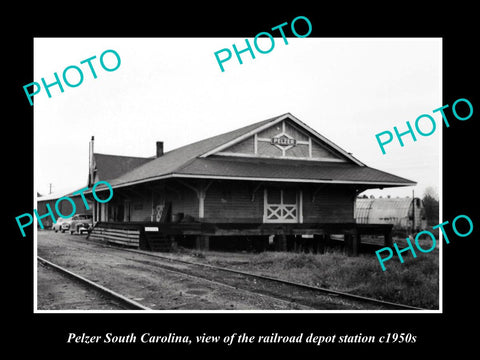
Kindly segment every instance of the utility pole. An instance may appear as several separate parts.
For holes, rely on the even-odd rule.
[[[412,234],[416,233],[415,232],[415,200],[414,189],[412,189],[412,207],[413,211],[412,228]]]
[[[94,150],[94,136],[91,136],[91,140],[89,144],[89,171],[88,186],[89,186],[93,185],[95,179],[94,168],[94,162],[93,158]]]

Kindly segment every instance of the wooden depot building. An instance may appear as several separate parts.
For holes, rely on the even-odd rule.
[[[391,243],[391,224],[356,224],[354,217],[355,200],[358,194],[368,189],[415,185],[415,182],[369,167],[289,113],[268,119],[163,153],[163,142],[157,142],[157,153],[155,157],[141,158],[99,154],[93,153],[93,137],[91,144],[89,186],[100,180],[108,180],[114,191],[114,197],[106,204],[94,202],[93,211],[95,226],[89,237],[121,244],[154,250],[168,250],[176,244],[195,246],[200,249],[216,248],[230,243],[242,249],[246,243],[258,251],[265,250],[271,242],[276,250],[297,250],[306,246],[320,252],[331,234],[343,234],[348,252],[355,254],[359,251],[361,233],[384,233],[387,246]]]

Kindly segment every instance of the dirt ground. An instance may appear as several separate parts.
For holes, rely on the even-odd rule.
[[[382,271],[375,253],[363,253],[356,257],[349,257],[340,250],[329,249],[323,254],[316,254],[284,252],[270,252],[252,253],[209,251],[199,251],[191,249],[181,249],[177,253],[162,253],[161,256],[176,258],[219,266],[311,285],[334,290],[426,309],[438,309],[440,296],[439,289],[440,280],[439,253],[438,248],[428,254],[418,253],[416,258],[404,253],[404,264],[397,258],[387,263],[388,271]],[[431,246],[431,240],[426,239],[419,242],[426,249]],[[402,249],[406,247],[406,241],[401,239],[394,239]]]
[[[105,248],[105,243],[93,240],[87,240],[85,235],[75,235],[55,233],[47,230],[38,232],[38,254],[45,258],[155,310],[313,310],[301,304],[308,304],[322,310],[343,309],[373,310],[369,307],[355,307],[359,304],[342,304],[339,300],[325,297],[314,304],[295,295],[288,297],[291,302],[279,300],[278,296],[295,293],[290,290],[279,292],[270,285],[262,295],[258,294],[259,284],[245,284],[245,280],[226,279],[223,275],[215,274],[213,270],[190,270],[189,266],[158,259],[156,255],[169,258],[229,268],[364,296],[429,309],[437,309],[439,299],[438,250],[415,258],[406,256],[403,264],[396,260],[388,263],[388,271],[382,272],[374,254],[367,254],[357,257],[349,257],[337,251],[318,255],[298,253],[274,252],[253,253],[249,252],[205,251],[181,248],[176,251],[167,253],[157,253],[135,250],[127,252],[115,247]],[[181,271],[210,279],[201,279],[171,271],[160,265],[159,261]]]
[[[108,299],[98,292],[80,284],[52,269],[40,263],[37,268],[37,278],[38,288],[37,306],[38,310],[121,310],[125,308],[110,299]]]
[[[142,254],[129,253],[113,248],[106,249],[98,246],[93,242],[85,241],[85,236],[56,233],[52,231],[39,231],[37,241],[38,255],[117,292],[155,310],[282,310],[303,309],[302,305],[293,305],[280,300],[221,285],[205,280],[194,279],[184,275],[171,272],[158,268],[153,261]],[[41,274],[38,284],[38,293],[39,301],[45,308],[66,309],[63,304],[70,291],[66,288],[61,291],[45,284],[45,278]],[[71,295],[73,301],[79,295]]]

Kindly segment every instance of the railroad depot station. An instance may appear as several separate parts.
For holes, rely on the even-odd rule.
[[[392,224],[356,222],[354,217],[356,197],[367,189],[416,185],[413,181],[369,167],[289,113],[281,115],[163,153],[163,142],[157,142],[156,157],[143,158],[111,155],[94,153],[94,138],[90,143],[90,166],[88,180],[88,188],[100,180],[108,181],[114,190],[114,197],[106,204],[93,201],[92,193],[84,192],[91,202],[94,226],[88,237],[153,251],[166,251],[177,245],[202,249],[241,249],[261,251],[271,248],[292,251],[308,248],[314,251],[323,251],[332,234],[342,234],[348,254],[358,254],[362,234],[384,235],[385,246],[391,246]],[[40,212],[42,198],[38,198]]]

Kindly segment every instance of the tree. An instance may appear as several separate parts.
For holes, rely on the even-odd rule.
[[[424,193],[424,197],[428,196],[432,198],[437,200],[438,202],[438,193],[435,187],[431,186],[429,186],[425,188]]]
[[[423,200],[425,211],[425,216],[427,221],[427,225],[432,226],[437,225],[439,221],[439,205],[438,194],[433,187],[430,186],[425,189],[424,193]]]

